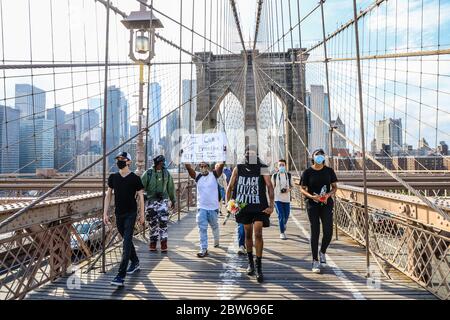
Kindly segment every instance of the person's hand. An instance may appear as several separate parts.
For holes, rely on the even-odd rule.
[[[103,221],[105,225],[110,225],[111,223],[108,215],[106,213],[103,217]]]
[[[317,195],[313,195],[311,199],[317,202],[321,202],[320,201],[321,196]]]
[[[270,216],[273,212],[274,208],[273,210],[273,207],[269,207],[265,209],[264,208],[263,212],[268,215]]]

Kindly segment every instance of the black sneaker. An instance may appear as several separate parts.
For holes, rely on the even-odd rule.
[[[109,284],[114,285],[118,287],[123,287],[124,285],[124,278],[120,277],[121,276],[116,276],[111,282],[111,283]]]
[[[262,271],[262,261],[260,257],[257,257],[256,260],[256,278],[258,283],[262,283],[264,280],[263,272]]]
[[[139,263],[135,263],[135,264],[132,263],[128,269],[127,271],[127,275],[128,273],[129,275],[134,273],[140,270],[140,267]]]

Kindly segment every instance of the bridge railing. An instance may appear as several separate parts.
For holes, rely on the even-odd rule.
[[[378,210],[373,208],[369,208],[369,245],[370,251],[384,262],[394,267],[415,281],[440,298],[445,300],[450,298],[450,253],[449,249],[450,238],[440,234],[428,227],[419,224],[403,221],[388,212]],[[365,227],[364,210],[362,206],[337,196],[335,208],[335,218],[339,229],[361,244],[365,246]]]
[[[111,255],[102,254],[117,247],[121,240],[114,222],[114,214],[110,226],[106,227],[106,237],[102,238],[102,194],[100,192],[87,195],[72,196],[65,198],[45,201],[37,205],[19,218],[13,221],[0,230],[0,299],[23,299],[27,293],[62,276],[75,272],[84,266],[86,271],[99,266],[102,258],[111,259]],[[195,204],[194,190],[192,182],[185,180],[180,184],[180,203],[183,210]],[[13,214],[29,203],[22,203],[8,203],[0,206],[0,221]],[[136,223],[135,234],[146,240],[145,227]],[[174,220],[179,213],[175,209],[170,215],[170,219]],[[112,264],[117,261],[105,261],[105,265]]]
[[[378,264],[384,274],[389,276],[386,265],[393,267],[422,286],[441,299],[446,300],[450,298],[450,234],[447,222],[438,223],[439,219],[428,209],[426,216],[428,220],[421,214],[425,212],[425,206],[421,207],[420,203],[413,203],[411,199],[403,198],[399,200],[398,195],[385,195],[375,190],[369,190],[370,196],[376,195],[379,199],[369,198],[369,229],[369,250],[372,257]],[[334,219],[338,229],[362,245],[366,247],[366,233],[364,209],[356,194],[358,187],[340,186],[342,191],[337,193],[335,200]],[[293,192],[294,199],[303,205],[304,199],[298,187]],[[354,189],[353,193],[346,193],[345,189]],[[409,206],[410,210],[403,210]]]

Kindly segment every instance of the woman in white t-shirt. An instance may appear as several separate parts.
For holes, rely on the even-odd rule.
[[[290,193],[292,185],[292,180],[291,175],[286,169],[286,161],[282,158],[278,163],[278,170],[272,177],[272,182],[274,187],[275,199],[275,208],[277,212],[278,216],[279,225],[280,233],[280,239],[285,240],[287,239],[285,232],[290,213],[290,205],[291,197]]]

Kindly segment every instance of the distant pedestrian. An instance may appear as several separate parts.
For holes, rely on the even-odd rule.
[[[287,239],[285,232],[290,213],[291,192],[292,184],[292,178],[290,173],[286,169],[286,160],[282,159],[278,161],[278,170],[272,177],[272,182],[274,187],[275,201],[275,208],[277,212],[280,232],[280,239],[285,240]]]

